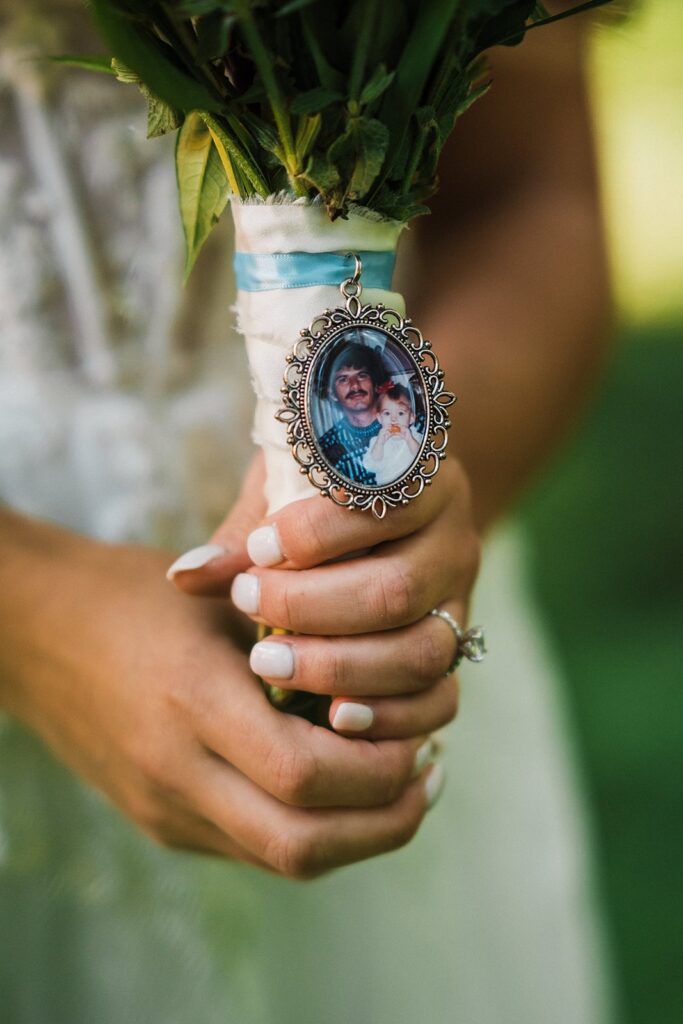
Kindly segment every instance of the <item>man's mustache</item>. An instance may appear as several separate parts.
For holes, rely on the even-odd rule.
[[[348,392],[346,397],[348,399],[361,396],[366,396],[370,393],[367,390],[361,389],[360,390],[356,390]]]

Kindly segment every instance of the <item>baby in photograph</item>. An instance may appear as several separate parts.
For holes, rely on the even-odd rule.
[[[397,480],[409,469],[416,457],[420,447],[421,435],[414,429],[415,415],[410,393],[407,388],[400,384],[383,385],[378,388],[379,393],[376,416],[380,426],[380,430],[364,457],[363,464],[367,470],[374,473],[377,486],[385,485]]]

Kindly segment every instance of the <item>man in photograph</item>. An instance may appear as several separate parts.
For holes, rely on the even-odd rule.
[[[376,484],[376,474],[365,467],[363,461],[371,443],[380,431],[380,424],[377,417],[377,404],[380,386],[389,380],[390,374],[379,352],[367,345],[351,341],[343,344],[333,360],[324,396],[335,404],[341,414],[340,419],[321,436],[320,444],[324,457],[337,472],[353,482],[371,486]]]

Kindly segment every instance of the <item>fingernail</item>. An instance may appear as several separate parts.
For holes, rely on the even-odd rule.
[[[346,731],[363,731],[370,727],[374,719],[374,712],[372,708],[364,704],[352,702],[346,702],[339,705],[336,710],[331,724],[335,730]]]
[[[192,549],[184,553],[175,560],[167,571],[166,578],[170,580],[179,572],[198,569],[204,566],[225,553],[225,548],[216,544],[205,544]]]
[[[275,679],[290,679],[294,673],[294,653],[290,644],[284,642],[264,640],[255,644],[250,653],[250,667],[255,674],[263,677]]]
[[[234,579],[231,590],[231,598],[236,607],[246,614],[257,614],[259,606],[259,580],[256,576],[244,573],[240,573]]]
[[[428,810],[434,806],[442,791],[445,781],[445,772],[441,763],[435,763],[431,769],[424,785],[424,791]]]
[[[247,551],[253,563],[262,567],[268,567],[276,565],[283,561],[283,555],[275,526],[270,525],[258,528],[250,533],[247,539]]]
[[[424,769],[435,757],[436,749],[433,739],[430,736],[416,751],[412,775],[411,778],[415,779],[421,774]]]

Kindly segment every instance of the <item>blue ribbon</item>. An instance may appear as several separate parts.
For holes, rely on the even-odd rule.
[[[277,253],[269,254],[235,252],[234,266],[238,290],[253,292],[327,285],[338,286],[346,279],[353,276],[355,263],[353,256],[332,252],[313,253],[307,252]],[[395,262],[395,251],[375,252],[358,252],[362,262],[362,273],[361,282],[364,287],[390,290]]]

